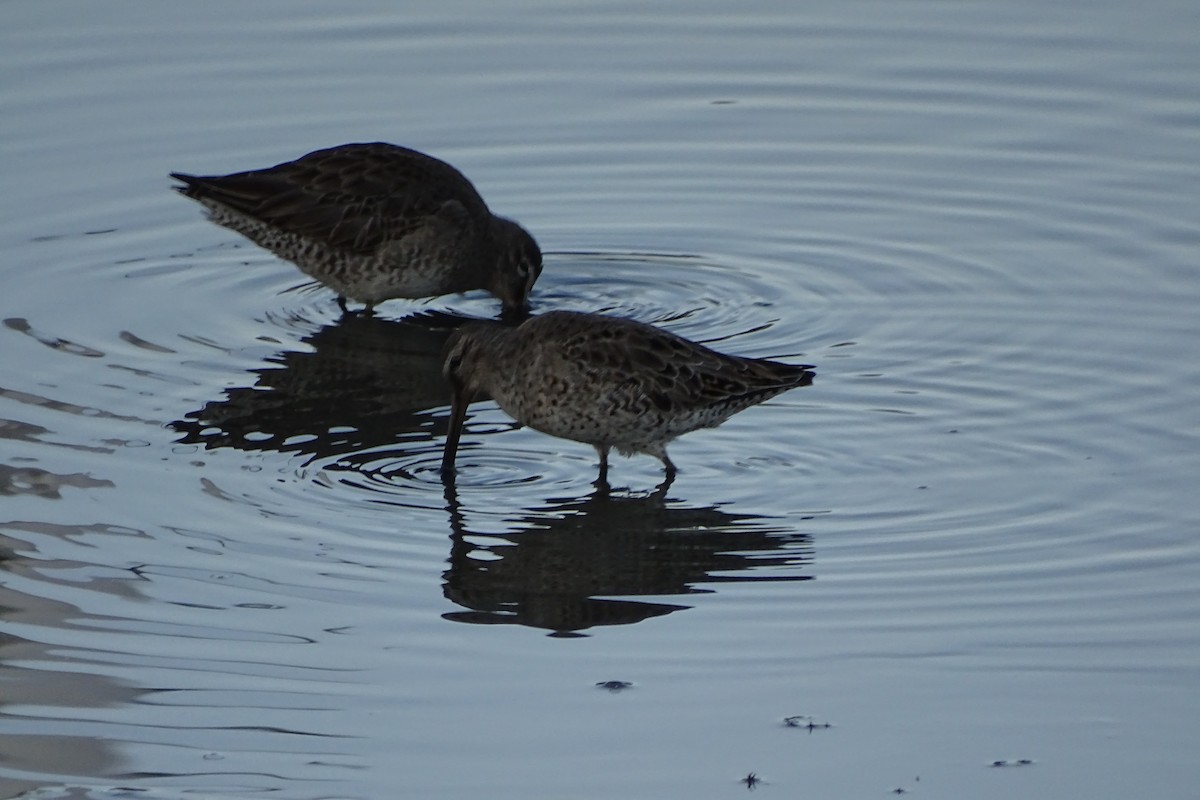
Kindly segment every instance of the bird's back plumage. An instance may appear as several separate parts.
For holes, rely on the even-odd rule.
[[[531,318],[515,329],[490,324],[465,328],[453,334],[448,344],[446,370],[451,382],[490,395],[500,407],[523,424],[554,436],[594,444],[603,458],[610,447],[626,453],[642,452],[658,456],[671,469],[664,447],[675,437],[699,428],[717,426],[736,413],[790,389],[812,382],[812,367],[724,354],[672,333],[641,322],[596,314],[556,311]]]
[[[417,298],[487,288],[510,309],[524,309],[529,291],[541,271],[541,253],[531,235],[513,221],[494,216],[471,182],[450,164],[409,148],[378,142],[333,146],[272,167],[229,174],[201,176],[175,172],[170,175],[181,183],[180,193],[205,205],[213,220],[298,265],[303,271],[344,296],[372,304],[395,297]]]

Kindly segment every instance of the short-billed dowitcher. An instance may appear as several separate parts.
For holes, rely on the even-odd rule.
[[[525,312],[531,288],[542,270],[541,251],[532,236],[516,222],[493,214],[470,181],[453,166],[414,150],[386,143],[340,144],[273,167],[219,176],[197,176],[175,172],[170,175],[184,184],[176,190],[206,206],[213,221],[235,231],[299,266],[302,271],[338,293],[338,303],[345,311],[347,298],[364,303],[369,314],[375,304],[393,298],[420,298],[484,288],[500,299],[506,312]]]
[[[645,453],[661,459],[669,481],[676,471],[666,452],[666,445],[680,435],[704,427],[716,427],[735,413],[793,388],[812,383],[812,367],[727,355],[645,323],[597,314],[556,311],[530,318],[515,328],[488,323],[464,326],[449,337],[443,370],[453,390],[451,419],[442,464],[443,478],[454,476],[455,457],[468,405],[479,391],[488,394],[507,413],[526,426],[548,434],[593,445],[600,456],[598,483],[606,483],[609,449],[625,454]]]

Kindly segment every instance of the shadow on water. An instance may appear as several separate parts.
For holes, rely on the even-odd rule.
[[[43,469],[24,466],[17,466],[0,463],[0,496],[33,495],[48,499],[61,499],[61,488],[69,486],[79,488],[112,488],[115,484],[111,481],[103,479],[96,479],[84,473],[56,474]]]
[[[668,501],[666,484],[648,496],[617,495],[602,487],[584,498],[550,500],[542,507],[529,509],[510,523],[516,530],[500,534],[472,531],[452,485],[446,489],[451,531],[450,567],[444,573],[444,597],[469,610],[444,614],[447,620],[477,624],[518,624],[552,631],[555,636],[574,636],[593,626],[631,624],[691,607],[679,604],[608,598],[615,596],[671,596],[711,592],[705,585],[734,582],[777,582],[810,580],[813,576],[794,572],[813,561],[811,536],[772,523],[769,517],[725,512],[715,505],[687,507]]]
[[[394,321],[352,313],[304,338],[311,351],[284,351],[271,358],[276,365],[256,371],[258,378],[255,385],[228,389],[224,399],[213,401],[169,425],[183,435],[179,442],[202,445],[207,449],[229,447],[249,451],[267,450],[308,454],[317,457],[337,456],[412,437],[424,439],[445,433],[446,419],[430,412],[449,403],[450,390],[442,375],[442,350],[451,331],[470,319],[438,313],[425,313]]]

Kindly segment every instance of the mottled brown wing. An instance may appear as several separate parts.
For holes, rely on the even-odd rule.
[[[627,320],[612,319],[611,324],[590,327],[567,339],[563,346],[564,357],[586,371],[594,385],[607,387],[610,393],[627,396],[628,402],[636,404],[643,399],[659,411],[676,413],[724,405],[743,408],[791,388],[811,382],[812,373],[807,365],[789,365],[776,362],[725,355],[661,329]]]
[[[193,176],[176,173],[172,176],[185,183],[184,194],[198,200],[215,202],[284,231],[316,240],[329,247],[368,254],[385,242],[399,239],[441,217],[485,215],[488,208],[471,183],[453,166],[410,149],[379,143],[341,146],[318,151],[274,167],[222,176]]]

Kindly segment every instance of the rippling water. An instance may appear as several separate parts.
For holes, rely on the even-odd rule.
[[[938,3],[651,7],[540,2],[416,10],[375,3],[331,12],[325,4],[9,4],[0,12],[5,109],[0,226],[0,625],[0,797],[726,797],[754,789],[794,796],[1187,797],[1200,780],[1193,748],[1200,734],[1200,502],[1199,382],[1200,104],[1195,5],[1162,1],[1147,6]],[[816,364],[817,381],[671,445],[681,475],[667,488],[654,458],[615,459],[612,494],[596,491],[594,450],[520,428],[489,402],[472,407],[456,492],[444,489],[437,472],[448,413],[439,352],[454,326],[497,310],[483,294],[384,304],[379,318],[340,317],[332,295],[168,192],[167,171],[222,172],[272,164],[333,143],[381,139],[418,147],[460,166],[496,211],[521,220],[547,251],[534,305],[633,316],[729,352]]]

